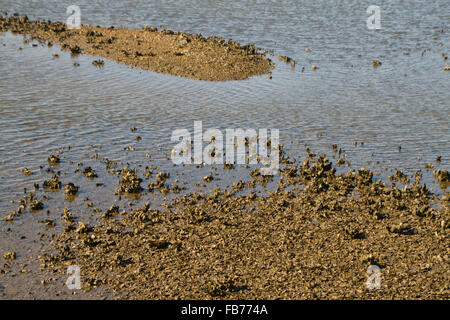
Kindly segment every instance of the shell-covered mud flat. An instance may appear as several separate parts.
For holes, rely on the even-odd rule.
[[[148,202],[140,208],[121,208],[114,203],[106,210],[92,208],[96,219],[87,221],[86,217],[61,206],[48,212],[49,219],[41,221],[49,229],[58,228],[52,236],[43,238],[51,247],[32,259],[39,261],[41,270],[47,277],[42,284],[64,278],[69,265],[79,266],[82,274],[82,292],[94,298],[100,289],[110,298],[147,299],[386,299],[448,299],[450,291],[449,264],[449,238],[450,218],[448,185],[449,175],[446,169],[437,169],[434,174],[444,191],[443,196],[434,195],[421,181],[422,173],[419,169],[412,178],[398,170],[391,176],[389,184],[377,178],[377,174],[368,169],[350,170],[341,174],[325,155],[315,155],[308,150],[305,161],[299,163],[284,154],[281,147],[280,159],[282,166],[279,176],[260,176],[258,169],[248,171],[248,181],[239,180],[226,187],[203,192],[183,193],[176,179],[152,166],[140,171],[127,166],[120,168],[116,162],[98,157],[107,172],[95,171],[95,180],[91,168],[79,163],[77,171],[92,183],[98,184],[104,174],[116,176],[120,187],[114,192],[116,197],[153,193],[165,196],[172,193],[172,199],[163,201],[158,205]],[[37,184],[35,192],[26,192],[18,210],[3,220],[12,223],[30,209],[41,210],[46,201]],[[56,167],[49,163],[48,174],[53,177],[43,187],[57,186],[56,190],[79,190],[69,181],[60,184]],[[367,268],[376,264],[381,270],[381,289],[367,289]],[[15,251],[3,252],[4,263],[0,271],[3,277],[15,272]],[[269,183],[278,183],[274,191],[256,192]],[[88,209],[94,205],[86,199]],[[59,155],[51,155],[48,159],[56,159]],[[227,165],[227,171],[236,169]]]
[[[216,81],[241,80],[257,75],[268,74],[273,68],[273,63],[260,50],[251,45],[241,45],[231,40],[227,41],[218,37],[207,38],[199,34],[195,35],[167,30],[158,31],[156,27],[145,27],[139,30],[107,28],[88,26],[82,26],[78,29],[71,29],[65,24],[60,22],[40,21],[30,21],[27,16],[4,16],[0,15],[0,32],[7,31],[23,34],[50,46],[54,43],[59,45],[66,50],[70,50],[73,55],[86,54],[106,58],[127,65],[157,72],[201,80]],[[103,60],[94,60],[93,64],[100,67],[104,65]]]

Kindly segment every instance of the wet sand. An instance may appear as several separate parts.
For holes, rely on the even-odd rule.
[[[63,226],[55,235],[46,238],[53,248],[32,259],[40,260],[42,270],[49,275],[65,276],[68,266],[75,265],[81,267],[83,292],[94,297],[98,289],[107,291],[112,298],[145,299],[448,299],[450,293],[448,272],[450,215],[449,192],[440,197],[432,193],[421,182],[421,169],[412,178],[397,170],[390,178],[392,185],[377,179],[377,174],[367,169],[351,170],[340,174],[324,154],[316,155],[308,151],[306,160],[298,164],[282,153],[280,177],[260,176],[257,169],[248,172],[251,179],[246,182],[239,180],[227,187],[198,193],[180,194],[179,182],[171,179],[169,174],[146,168],[142,176],[133,168],[119,168],[116,163],[104,160],[105,170],[119,179],[119,186],[114,195],[132,196],[145,192],[175,195],[173,200],[165,201],[157,208],[150,202],[138,209],[125,209],[113,204],[106,210],[94,209],[97,222],[89,222],[66,208],[59,218],[42,221],[49,227]],[[27,192],[16,215],[41,209],[45,199]],[[381,269],[381,290],[369,290],[366,285],[367,270],[373,264]],[[66,191],[66,197],[79,189],[69,182],[62,185],[57,172],[52,178],[42,182],[49,188]],[[97,184],[104,173],[80,165],[80,172]],[[449,171],[436,169],[434,175],[445,191],[450,181]],[[14,252],[5,252],[2,274],[7,274],[14,264]],[[278,186],[275,191],[258,194],[255,190],[278,178]],[[52,154],[48,159],[50,168],[59,157]]]
[[[204,37],[199,34],[190,34],[165,30],[158,31],[156,27],[145,27],[139,30],[107,28],[88,26],[82,26],[78,29],[69,29],[66,24],[59,22],[31,21],[25,16],[4,17],[0,15],[0,32],[8,31],[25,35],[50,45],[57,44],[65,50],[70,50],[73,55],[87,54],[108,59],[131,66],[162,73],[201,80],[216,81],[242,80],[253,76],[267,74],[273,69],[273,62],[252,45],[241,45],[231,40],[227,41],[219,37]],[[100,67],[104,65],[103,60],[94,60],[93,64]]]

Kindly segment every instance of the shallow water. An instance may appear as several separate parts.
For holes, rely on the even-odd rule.
[[[210,172],[212,168],[176,167],[168,159],[173,144],[169,138],[174,129],[186,128],[193,132],[194,120],[203,120],[203,128],[277,128],[286,150],[302,158],[306,146],[316,153],[322,152],[332,155],[331,145],[336,144],[344,150],[353,167],[400,168],[411,174],[428,162],[447,169],[450,162],[450,129],[448,116],[450,108],[450,74],[442,69],[448,64],[441,55],[448,55],[450,14],[447,1],[380,1],[382,30],[368,30],[366,8],[372,3],[357,1],[234,1],[221,4],[214,1],[129,1],[80,1],[82,24],[136,28],[152,25],[188,32],[220,36],[274,51],[273,61],[277,64],[271,79],[265,76],[237,82],[214,83],[182,78],[134,69],[109,61],[100,69],[92,66],[92,56],[72,57],[57,46],[51,48],[21,43],[24,37],[0,33],[0,216],[5,216],[19,205],[9,202],[23,196],[23,187],[32,190],[33,184],[51,176],[39,167],[46,165],[51,150],[71,145],[71,150],[63,152],[62,181],[71,181],[81,186],[80,194],[72,204],[64,203],[64,193],[52,195],[48,206],[70,206],[80,215],[86,214],[84,200],[87,196],[102,210],[117,198],[112,195],[118,180],[104,174],[103,165],[89,158],[95,153],[91,145],[102,147],[97,152],[107,158],[136,166],[153,164],[175,176],[185,173],[184,179],[191,184],[202,183],[201,177]],[[66,7],[72,3],[62,1],[0,0],[0,11],[24,13],[32,19],[67,20]],[[34,216],[24,215],[13,225],[18,234],[1,234],[0,241],[2,249],[17,249],[18,235],[26,233],[29,239],[26,245],[38,250],[29,230],[38,228],[34,223],[44,217],[42,213]],[[72,174],[79,160],[97,170],[105,187],[98,188],[80,174]],[[239,171],[219,174],[213,185],[225,184],[240,175]],[[297,61],[295,69],[277,60],[276,55],[287,55]],[[423,179],[432,190],[440,192],[429,172]],[[22,295],[25,285],[9,291],[8,296]],[[27,178],[19,171],[26,167],[35,173]],[[376,58],[383,63],[378,69],[371,65]],[[136,147],[134,152],[123,151],[129,145]],[[443,156],[440,165],[435,162],[436,156]],[[129,132],[132,126],[139,128],[136,133]],[[137,134],[143,138],[140,142],[134,140]],[[81,64],[77,69],[73,65],[74,60]],[[311,68],[313,63],[319,67],[315,72]],[[146,154],[151,154],[152,163],[147,160]],[[45,292],[38,291],[37,296],[45,296]],[[355,147],[354,141],[365,143]],[[2,222],[3,231],[9,226]]]

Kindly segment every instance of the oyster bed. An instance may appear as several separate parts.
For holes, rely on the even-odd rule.
[[[107,210],[94,209],[95,221],[88,221],[64,208],[43,222],[50,228],[59,227],[58,231],[47,240],[51,247],[36,258],[41,262],[41,270],[51,276],[64,276],[70,264],[81,267],[83,292],[95,297],[97,287],[108,292],[110,298],[157,299],[375,299],[449,299],[449,251],[448,233],[450,226],[449,193],[445,191],[449,184],[450,178],[447,170],[434,169],[434,175],[444,191],[444,196],[433,195],[421,181],[421,169],[411,178],[396,169],[390,184],[376,178],[376,173],[367,169],[351,170],[340,174],[324,154],[316,155],[308,151],[305,162],[296,162],[281,152],[282,167],[279,177],[261,176],[256,168],[249,172],[249,182],[239,180],[227,187],[203,192],[184,193],[177,180],[151,166],[145,168],[142,176],[136,168],[118,168],[117,163],[98,157],[108,173],[119,178],[119,186],[114,196],[131,196],[144,192],[175,196],[157,206],[149,202],[139,208],[121,208],[113,203]],[[69,182],[62,185],[55,170],[59,163],[59,156],[51,154],[47,172],[54,177],[43,182],[44,187],[57,191],[65,189],[67,198],[78,192],[78,187]],[[45,195],[41,199],[38,183],[35,192],[27,192],[18,211],[3,219],[12,222],[29,210],[45,210]],[[367,270],[372,264],[381,267],[381,290],[370,290],[366,288]],[[80,163],[77,170],[93,183],[99,184],[102,173]],[[2,274],[7,274],[14,264],[15,252],[5,252]],[[277,184],[275,191],[256,192],[258,188],[263,190],[270,183]],[[226,170],[234,170],[234,166],[226,166]]]
[[[78,29],[71,29],[65,24],[60,22],[40,21],[30,21],[27,16],[4,16],[0,15],[0,32],[9,31],[29,36],[48,45],[59,44],[64,50],[70,50],[73,55],[86,54],[109,59],[127,65],[157,72],[201,80],[216,81],[242,80],[257,75],[268,74],[273,68],[273,62],[252,45],[241,45],[231,40],[227,41],[218,37],[207,38],[199,34],[195,35],[167,30],[158,31],[156,27],[145,27],[139,30],[107,28],[88,26],[82,26]],[[104,60],[94,60],[93,65],[100,67],[104,66]],[[74,66],[80,66],[75,61]]]

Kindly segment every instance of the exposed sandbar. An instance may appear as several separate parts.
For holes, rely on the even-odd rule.
[[[108,59],[131,66],[162,73],[201,80],[216,81],[243,80],[252,76],[265,74],[274,68],[270,59],[263,53],[252,45],[241,45],[231,40],[227,41],[218,37],[205,37],[199,34],[191,34],[166,30],[159,31],[154,27],[146,27],[140,30],[107,28],[88,26],[82,26],[78,29],[70,29],[66,24],[59,22],[31,21],[25,16],[4,17],[0,15],[0,32],[9,31],[26,35],[38,40],[58,44],[65,50],[69,50],[74,54],[87,54]]]

